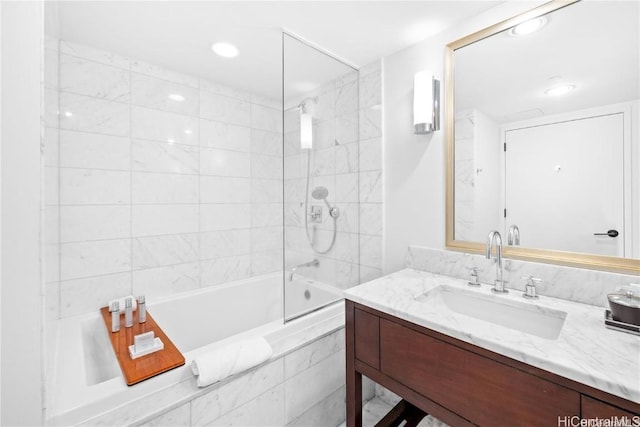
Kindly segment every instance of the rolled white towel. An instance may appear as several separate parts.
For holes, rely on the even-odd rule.
[[[136,298],[132,297],[134,296],[129,295],[121,298],[110,300],[108,303],[108,307],[110,308],[113,302],[118,301],[119,303],[119,309],[121,314],[124,313],[125,309],[125,299],[127,298],[131,298],[132,300],[132,311],[136,311],[137,307],[137,303]]]
[[[193,373],[197,378],[197,383],[198,387],[204,387],[221,380],[229,376],[243,371],[257,365],[269,359],[273,353],[273,349],[263,337],[254,339],[239,341],[218,349],[211,351],[196,358],[192,361],[191,368]]]

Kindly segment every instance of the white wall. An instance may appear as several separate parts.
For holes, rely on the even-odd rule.
[[[445,45],[471,33],[530,9],[544,2],[512,2],[501,5],[471,19],[462,22],[451,29],[404,50],[383,59],[383,111],[384,157],[385,251],[384,272],[389,273],[402,268],[408,245],[413,244],[436,248],[444,247],[445,237],[444,148],[444,131],[440,130],[431,135],[414,135],[412,124],[412,99],[413,77],[416,72],[423,69],[430,69],[443,84]]]
[[[1,263],[2,255],[2,244],[0,243],[0,307],[2,307],[2,261]],[[1,184],[0,187],[0,242],[2,241],[2,197]],[[2,328],[2,317],[0,314],[0,373],[1,375],[2,357],[2,338],[1,334]],[[0,131],[0,178],[2,175],[2,135]],[[2,17],[2,7],[0,4],[0,47],[2,44],[2,33],[1,29]],[[2,419],[2,388],[0,385],[0,423]],[[2,106],[0,101],[0,129],[1,131],[3,122],[2,113]],[[0,82],[2,81],[2,57],[0,54]],[[2,84],[0,83],[0,99],[1,101],[3,95]]]
[[[476,110],[474,116],[475,123],[474,130],[474,147],[476,163],[474,201],[474,222],[473,233],[471,237],[471,241],[484,241],[489,230],[501,230],[502,196],[499,189],[503,188],[501,179],[502,173],[501,153],[503,149],[498,126],[488,115]]]
[[[40,243],[41,167],[40,163],[41,123],[41,74],[43,27],[43,2],[26,2],[2,2],[2,50],[2,131],[1,201],[2,207],[2,305],[1,310],[2,322],[1,339],[2,343],[1,372],[2,407],[0,424],[5,425],[42,425],[42,379],[41,350],[42,328],[40,264]]]

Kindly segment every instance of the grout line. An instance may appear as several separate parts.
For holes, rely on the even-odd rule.
[[[131,61],[129,59],[129,137],[129,164],[130,184],[129,193],[130,191],[129,227],[130,249],[129,259],[130,271],[130,295],[134,295],[134,279],[133,268],[134,250],[133,237],[134,233],[133,228],[133,164],[133,115],[132,100],[133,96],[132,83]]]
[[[198,130],[198,154],[197,152],[198,159],[197,163],[198,167],[198,231],[198,277],[197,284],[198,288],[202,288],[202,232],[203,234],[202,225],[202,180],[203,176],[202,171],[202,144],[201,119],[197,122]],[[201,79],[198,79],[198,97],[197,101],[198,105],[198,116],[201,116],[202,108],[202,88]]]
[[[56,42],[58,46],[57,57],[57,86],[56,90],[57,94],[57,130],[57,158],[58,156],[57,167],[58,171],[57,176],[58,196],[57,205],[58,219],[57,223],[58,227],[58,240],[57,244],[58,248],[57,260],[58,266],[57,279],[58,283],[57,298],[57,319],[61,319],[62,295],[61,279],[62,269],[62,222],[61,191],[62,187],[61,176],[61,143],[60,114],[60,104],[61,94],[60,90],[61,82],[61,62],[60,41],[59,38]]]

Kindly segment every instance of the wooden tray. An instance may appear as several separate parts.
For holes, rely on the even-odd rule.
[[[111,314],[107,307],[101,307],[101,313],[113,348],[128,386],[131,386],[142,381],[185,364],[185,358],[157,324],[147,310],[146,323],[138,323],[137,311],[133,311],[133,326],[128,328],[124,327],[124,313],[120,316],[121,330],[112,334],[111,329]],[[164,349],[136,359],[132,359],[129,354],[128,346],[133,344],[135,336],[152,330],[156,336],[160,338],[164,345]]]

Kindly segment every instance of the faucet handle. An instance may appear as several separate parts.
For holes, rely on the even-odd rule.
[[[525,291],[523,295],[524,298],[533,299],[538,299],[536,291],[536,283],[541,283],[542,279],[531,276],[522,276],[522,279],[527,280],[527,284],[525,286]]]
[[[474,286],[476,287],[481,285],[479,281],[479,272],[484,270],[478,268],[478,267],[473,266],[475,267],[466,267],[466,269],[471,271],[470,275],[472,280],[468,281],[468,285],[470,286]]]

